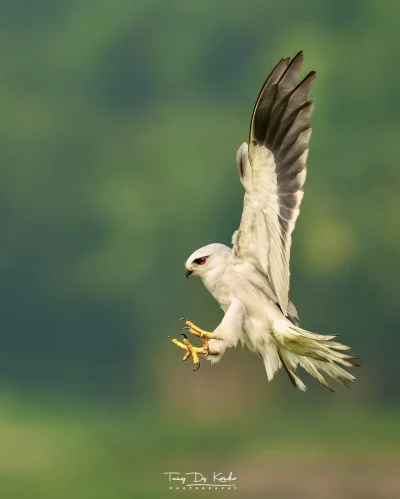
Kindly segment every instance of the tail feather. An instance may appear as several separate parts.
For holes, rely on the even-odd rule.
[[[277,348],[272,344],[267,344],[269,345],[264,345],[263,349],[259,351],[261,357],[262,357],[266,370],[267,376],[269,381],[271,381],[273,377],[276,372],[281,366],[281,360],[279,356],[279,352]]]
[[[282,364],[286,371],[293,385],[297,388],[302,391],[306,391],[306,386],[300,378],[296,374],[296,369],[298,362],[296,358],[289,351],[278,348],[278,354]]]
[[[306,391],[306,386],[296,374],[296,369],[299,365],[322,385],[332,391],[324,377],[325,374],[345,386],[354,381],[355,377],[342,367],[354,367],[359,365],[353,362],[356,357],[344,352],[350,350],[350,347],[336,341],[331,341],[337,336],[316,334],[299,328],[288,321],[287,327],[282,329],[282,321],[279,321],[278,327],[274,327],[273,336],[278,357],[294,386],[302,391]],[[268,378],[270,379],[278,368],[275,360],[273,369],[267,366],[272,352],[265,352],[262,356],[267,369]]]
[[[350,346],[342,344],[338,342],[328,341],[321,341],[321,344],[326,345],[337,350],[350,350],[351,348]]]
[[[313,377],[321,384],[325,387],[331,391],[333,391],[329,386],[326,381],[325,379],[314,364],[315,364],[306,357],[301,356],[300,359],[301,366]]]

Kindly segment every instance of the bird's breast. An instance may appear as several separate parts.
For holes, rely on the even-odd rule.
[[[231,281],[227,275],[220,273],[222,274],[210,276],[213,278],[203,278],[203,282],[205,286],[219,304],[223,310],[226,310],[229,306],[231,302],[231,293],[232,285]]]

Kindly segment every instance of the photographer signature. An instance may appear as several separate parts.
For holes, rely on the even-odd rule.
[[[236,488],[236,483],[237,477],[233,476],[233,474],[231,471],[227,476],[221,473],[214,472],[212,478],[210,479],[202,473],[196,472],[189,472],[183,474],[179,472],[164,472],[163,474],[168,476],[169,484],[181,485],[189,488],[197,486],[208,487],[225,487],[229,488],[231,487]]]

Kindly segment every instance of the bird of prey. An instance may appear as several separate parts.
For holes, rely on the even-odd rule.
[[[232,237],[232,249],[222,244],[210,244],[195,251],[185,262],[186,276],[198,275],[224,311],[223,319],[213,332],[206,332],[184,318],[187,330],[202,340],[201,349],[192,345],[184,333],[182,342],[170,336],[174,344],[186,351],[183,360],[192,358],[197,370],[200,366],[199,355],[204,355],[213,362],[218,361],[227,348],[236,346],[239,341],[261,356],[269,381],[281,366],[285,369],[293,385],[303,392],[307,388],[298,375],[298,367],[302,368],[320,383],[331,390],[324,376],[328,376],[346,386],[356,378],[343,368],[356,366],[353,356],[348,354],[350,347],[334,340],[335,336],[315,334],[300,328],[296,308],[289,298],[289,268],[291,240],[303,195],[311,129],[309,122],[313,109],[313,102],[307,99],[317,74],[313,71],[299,82],[304,53],[300,52],[292,59],[283,58],[276,65],[261,88],[251,117],[249,141],[240,146],[236,158],[240,179],[245,191],[243,212],[239,228]]]

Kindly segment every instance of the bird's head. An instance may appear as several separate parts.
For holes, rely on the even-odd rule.
[[[214,243],[201,248],[195,251],[187,260],[185,264],[185,275],[188,277],[193,274],[201,277],[210,271],[221,268],[224,264],[231,251],[230,248],[222,244]]]

